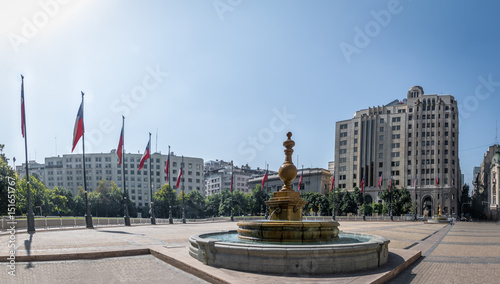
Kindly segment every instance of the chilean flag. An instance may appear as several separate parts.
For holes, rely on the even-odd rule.
[[[439,175],[437,175],[436,180],[436,186],[440,185],[439,184]]]
[[[117,156],[118,154],[119,161],[118,165],[121,165],[122,161],[123,148],[124,140],[124,125],[122,125],[121,133],[118,146],[117,149]]]
[[[83,114],[83,100],[78,111],[74,127],[73,140],[73,142],[72,153],[79,140],[83,135],[84,131]]]
[[[264,175],[261,183],[262,187],[261,185],[261,190],[263,189],[266,181],[267,181],[268,177],[268,170],[266,170],[265,175]]]
[[[179,188],[181,180],[181,178],[183,173],[182,162],[181,165],[179,173],[176,184],[176,188]]]
[[[393,179],[391,175],[389,186],[389,193],[391,190]]]
[[[334,188],[335,180],[335,173],[333,173],[331,183],[331,190],[335,189]]]
[[[166,164],[166,166],[165,170],[167,181],[169,177],[169,169],[170,161],[170,157],[168,157]]]
[[[150,141],[149,141],[146,148],[144,153],[141,159],[139,166],[138,171],[142,169],[146,160],[149,158],[150,158]]]
[[[361,182],[361,193],[365,192],[364,191],[365,181],[364,175],[363,178]]]
[[[21,127],[23,139],[25,136],[26,127],[25,120],[25,113],[24,94],[24,78],[21,74],[22,81],[21,92]]]
[[[383,178],[383,172],[380,176],[378,184],[379,189],[381,189]]]
[[[298,190],[301,190],[301,186],[303,178],[303,170],[302,168],[301,174],[299,179]]]

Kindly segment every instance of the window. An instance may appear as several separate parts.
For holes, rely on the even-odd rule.
[[[384,127],[380,127],[379,130],[379,132],[384,132]]]
[[[343,129],[347,129],[347,124],[341,124],[340,127],[341,131]]]
[[[400,125],[394,125],[393,127],[392,125],[392,130],[395,131],[400,130]]]
[[[355,122],[354,126],[357,127],[358,127],[359,123],[357,122]]]
[[[379,141],[383,141],[384,139],[384,135],[380,135],[379,137]]]
[[[356,147],[354,147],[354,152],[357,152],[358,150],[358,148]]]
[[[400,122],[401,121],[401,117],[393,117],[392,120],[392,122]]]
[[[379,144],[379,150],[381,150],[385,147],[383,147],[384,145],[383,144]]]
[[[392,137],[392,139],[400,139],[400,134],[393,134]]]

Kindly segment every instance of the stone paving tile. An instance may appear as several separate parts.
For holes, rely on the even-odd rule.
[[[433,251],[432,255],[442,256],[463,257],[471,256],[472,257],[500,257],[500,246],[478,245],[457,245],[441,244]]]
[[[7,275],[8,268],[3,265],[0,271],[4,272],[0,279],[0,283],[11,283],[15,284],[30,283],[50,284],[55,283],[67,284],[72,283],[107,283],[111,284],[116,283],[175,283],[182,284],[209,283],[172,266],[150,255],[145,256],[127,257],[94,260],[63,261],[53,262],[38,262],[17,264],[15,277]]]

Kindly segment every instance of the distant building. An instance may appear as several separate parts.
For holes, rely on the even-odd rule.
[[[168,183],[165,168],[168,155],[157,153],[151,154],[151,170],[147,161],[139,172],[138,168],[142,154],[129,154],[125,153],[124,159],[126,186],[130,200],[135,203],[137,207],[149,206],[150,199],[149,176],[150,169],[152,177],[153,195],[163,184]],[[44,171],[46,188],[63,187],[69,189],[76,195],[80,187],[83,187],[82,154],[68,154],[61,156],[45,158]],[[97,189],[99,181],[114,181],[119,188],[123,188],[123,180],[122,165],[118,166],[118,158],[115,149],[108,153],[85,153],[86,167],[87,191],[91,192]],[[196,190],[203,194],[203,158],[184,157],[184,163],[182,181],[179,187],[184,188],[186,194]],[[180,193],[181,189],[176,187],[176,183],[181,164],[182,158],[171,153],[170,178],[172,187]],[[18,173],[22,173],[23,169],[18,168]]]
[[[251,192],[253,188],[249,188],[248,181],[252,177],[260,175],[264,175],[265,170],[257,168],[258,169],[252,169],[247,165],[242,166],[240,167],[231,165],[231,162],[226,162],[222,160],[217,160],[215,161],[207,161],[205,164],[204,178],[205,182],[205,194],[208,196],[221,193],[221,191],[225,189],[229,190],[231,187],[231,177],[233,174],[233,191],[236,190],[246,193]]]
[[[43,183],[45,183],[45,164],[40,164],[33,160],[28,162],[29,172],[30,175],[37,175],[39,180]],[[16,166],[16,170],[20,178],[25,178],[26,174],[26,163],[24,163],[20,166]]]
[[[421,86],[414,86],[408,91],[406,99],[393,101],[385,105],[357,111],[352,119],[337,122],[335,138],[335,181],[338,188],[350,190],[361,185],[361,180],[365,178],[365,197],[367,202],[380,200],[378,182],[382,175],[382,190],[386,188],[391,177],[398,188],[405,187],[413,193],[415,178],[417,182],[416,194],[418,214],[436,215],[439,205],[445,214],[456,214],[458,209],[458,198],[461,193],[461,174],[458,155],[459,130],[457,101],[450,95],[425,95]],[[411,194],[414,204],[416,195]]]
[[[328,162],[328,170],[333,176],[335,169],[335,161],[332,161]]]
[[[300,190],[306,192],[314,192],[321,193],[327,195],[331,187],[331,180],[332,174],[328,170],[319,168],[304,168],[302,182]],[[283,187],[283,183],[276,172],[273,174],[269,174],[263,190],[270,192],[274,192],[278,191]],[[264,175],[252,178],[248,182],[248,186],[252,189],[261,184],[263,176]],[[299,169],[296,178],[292,181],[291,185],[294,190],[298,190],[298,186],[301,173],[303,169]]]
[[[499,220],[500,216],[499,212],[500,196],[500,145],[494,145],[489,147],[487,151],[484,155],[483,161],[481,165],[480,170],[474,181],[475,192],[480,193],[486,192],[487,196],[487,204],[488,202],[487,214],[488,218],[494,220]]]

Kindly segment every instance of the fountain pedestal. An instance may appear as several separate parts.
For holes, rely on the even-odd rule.
[[[300,194],[292,189],[291,182],[297,177],[297,170],[292,161],[293,147],[295,143],[291,138],[292,134],[288,131],[287,135],[288,139],[283,142],[285,157],[285,161],[281,166],[278,173],[280,178],[284,184],[280,191],[274,192],[273,196],[269,201],[265,202],[270,211],[270,220],[252,221],[242,221],[237,223],[239,238],[257,241],[276,242],[308,242],[329,241],[338,238],[338,229],[339,223],[335,221],[310,221],[306,222],[302,221],[302,207],[308,203],[301,199]]]

